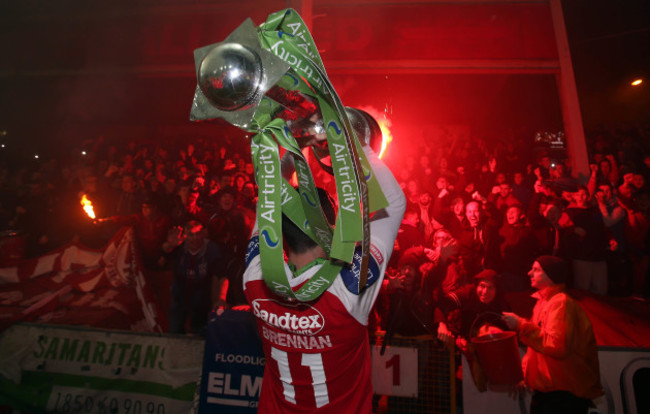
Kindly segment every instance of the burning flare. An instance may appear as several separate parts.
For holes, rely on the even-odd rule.
[[[386,152],[388,146],[393,140],[392,134],[390,130],[391,122],[389,119],[383,118],[385,119],[379,119],[377,120],[381,130],[382,134],[382,140],[381,149],[379,154],[379,158],[382,159]]]
[[[387,116],[384,111],[380,111],[371,106],[361,106],[357,108],[368,113],[376,121],[380,128],[382,135],[381,149],[378,152],[378,156],[381,160],[386,154],[387,149],[393,138],[390,128],[392,127],[392,122]]]
[[[92,219],[96,218],[93,206],[91,201],[89,200],[85,194],[81,197],[80,203],[81,205],[86,214]]]

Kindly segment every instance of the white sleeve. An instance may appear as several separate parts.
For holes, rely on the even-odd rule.
[[[381,161],[370,147],[366,146],[364,150],[369,160],[374,173],[388,201],[388,206],[384,209],[376,212],[370,222],[371,238],[371,261],[375,260],[379,270],[379,277],[374,279],[372,284],[358,295],[351,292],[346,288],[342,276],[336,279],[334,286],[337,295],[351,314],[363,325],[367,325],[368,315],[377,298],[388,262],[389,261],[406,206],[406,199],[401,188],[388,167]]]
[[[392,252],[393,247],[404,213],[406,206],[406,199],[402,190],[389,168],[383,163],[369,146],[365,146],[364,150],[370,163],[377,180],[388,201],[388,206],[383,210],[376,212],[370,223],[371,237],[371,243],[376,247],[380,249],[385,256],[385,260],[388,261]]]

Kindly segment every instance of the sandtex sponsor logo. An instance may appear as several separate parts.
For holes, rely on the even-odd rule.
[[[323,329],[325,322],[323,315],[318,310],[307,304],[298,304],[294,305],[282,304],[272,299],[257,299],[252,301],[254,315],[266,323],[277,328],[290,332],[305,335],[315,335]]]

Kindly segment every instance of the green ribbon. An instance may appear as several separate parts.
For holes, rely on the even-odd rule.
[[[300,216],[296,216],[295,210],[287,205],[288,216],[294,223],[305,230],[307,234],[323,248],[328,255],[330,254],[332,239],[332,229],[324,215],[320,205],[320,200],[312,174],[307,162],[304,157],[291,132],[282,119],[276,119],[266,129],[272,131],[279,145],[291,153],[295,165],[299,186],[298,192],[303,214]],[[303,215],[306,219],[302,222],[299,222]]]
[[[369,213],[387,206],[387,202],[350,123],[340,100],[326,74],[324,66],[312,37],[303,21],[295,11],[288,9],[270,15],[265,23],[258,27],[258,36],[262,46],[290,65],[291,69],[274,85],[288,91],[298,92],[318,102],[323,120],[336,184],[339,203],[334,233],[322,213],[314,180],[308,165],[284,120],[276,117],[285,108],[267,95],[263,98],[254,116],[253,131],[258,133],[252,138],[251,148],[259,191],[257,212],[260,235],[260,252],[263,276],[268,286],[278,295],[303,301],[314,300],[332,284],[340,270],[343,262],[351,263],[358,241],[362,246],[362,257],[359,292],[365,286],[369,256]],[[326,251],[330,259],[294,294],[286,277],[282,247],[282,212]],[[280,146],[294,158],[299,185],[297,192],[280,176]]]
[[[257,209],[259,232],[261,268],[266,283],[275,293],[284,297],[304,301],[311,301],[320,296],[333,282],[343,266],[332,262],[326,262],[298,291],[294,293],[286,276],[284,257],[282,251],[282,213],[295,216],[300,214],[303,208],[293,208],[290,204],[283,207],[282,192],[280,188],[284,186],[291,187],[282,179],[279,152],[279,147],[274,140],[272,134],[266,131],[262,131],[253,137],[252,152],[255,168],[256,179],[264,188],[260,187]]]
[[[282,181],[279,152],[278,148],[270,133],[263,131],[252,137],[252,158],[254,163],[256,179],[259,187],[257,209],[257,217],[260,237],[259,237],[262,271],[265,276],[265,281],[274,292],[285,297],[291,297],[293,293],[284,274],[284,263],[283,250],[281,193]]]

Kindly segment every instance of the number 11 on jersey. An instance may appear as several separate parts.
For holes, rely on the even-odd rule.
[[[308,367],[311,373],[313,390],[317,408],[323,407],[329,403],[329,397],[326,382],[325,372],[323,366],[322,357],[319,352],[314,354],[302,354],[301,365]],[[280,378],[283,383],[283,391],[285,399],[290,402],[296,405],[295,394],[295,390],[293,385],[293,379],[289,363],[288,354],[284,351],[272,347],[271,356],[277,363],[280,375]]]

